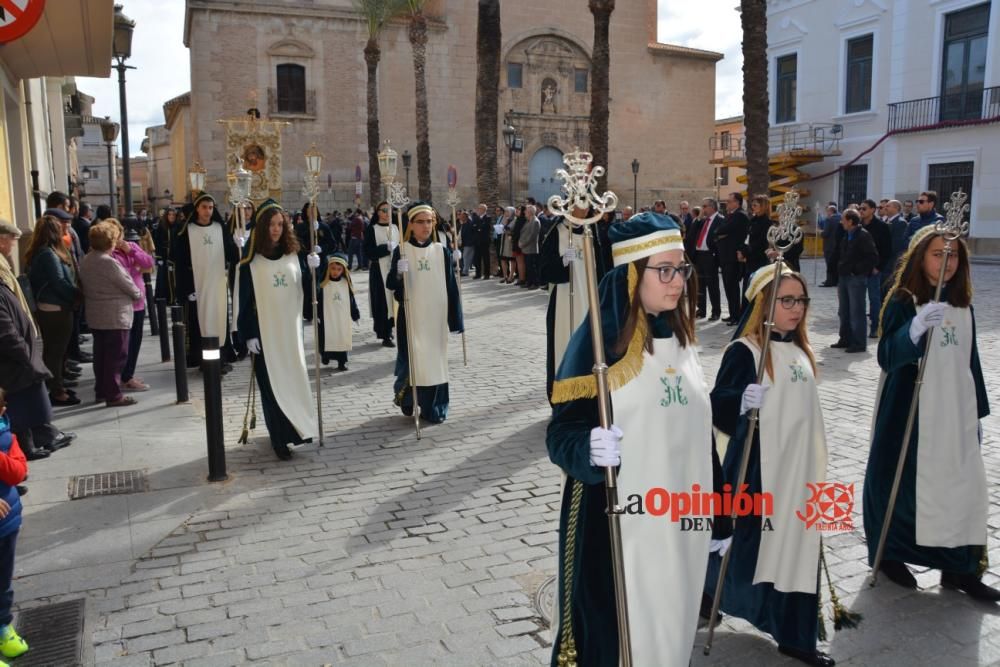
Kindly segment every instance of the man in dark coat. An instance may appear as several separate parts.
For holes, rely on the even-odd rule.
[[[718,278],[719,268],[717,253],[716,236],[725,219],[718,213],[717,200],[706,197],[703,201],[703,217],[692,224],[690,232],[683,238],[687,255],[694,262],[698,276],[698,286],[699,292],[697,317],[702,318],[706,316],[706,293],[711,302],[711,320],[720,320],[720,294]]]
[[[716,232],[717,255],[722,272],[722,279],[729,310],[729,318],[723,321],[732,327],[739,321],[742,307],[741,285],[743,265],[739,260],[738,253],[744,251],[749,227],[749,218],[742,209],[743,197],[739,192],[732,192],[726,200],[727,216]]]
[[[477,269],[477,277],[488,280],[490,276],[490,245],[493,221],[488,214],[488,207],[480,203],[472,217],[475,233],[475,265]]]
[[[840,244],[838,270],[839,278],[838,290],[840,327],[839,340],[830,347],[843,348],[849,353],[865,352],[867,343],[865,332],[865,298],[868,278],[876,267],[879,259],[878,252],[871,235],[862,227],[859,213],[853,209],[849,209],[843,213],[841,222],[846,234],[844,242]]]
[[[863,228],[871,235],[878,253],[878,261],[867,281],[867,289],[869,304],[870,338],[877,338],[878,323],[882,302],[882,282],[891,278],[891,270],[893,257],[892,246],[892,235],[889,227],[876,213],[878,205],[871,199],[866,199],[858,206]]]
[[[840,222],[841,215],[835,203],[831,202],[826,208],[826,215],[819,220],[823,242],[823,254],[826,267],[826,278],[820,287],[834,287],[838,285],[837,264],[837,244],[839,237],[839,233],[842,229]]]

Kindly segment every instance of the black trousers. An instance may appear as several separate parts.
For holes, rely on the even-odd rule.
[[[484,278],[488,278],[490,274],[490,244],[488,241],[485,243],[475,243],[474,265],[477,273],[475,277]]]
[[[730,319],[739,319],[742,307],[740,288],[743,265],[737,262],[727,262],[722,265],[722,278],[728,306]]]
[[[698,309],[701,313],[707,312],[706,291],[711,303],[711,315],[718,315],[720,311],[720,291],[718,279],[719,267],[716,259],[713,253],[709,251],[695,251],[695,265],[699,280]]]
[[[832,255],[824,257],[826,266],[826,276],[825,283],[829,285],[837,286],[839,277],[838,275],[837,256],[833,254]]]

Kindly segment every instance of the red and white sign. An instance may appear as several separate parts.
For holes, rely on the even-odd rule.
[[[45,0],[0,0],[0,43],[8,43],[23,36],[36,25],[44,10]]]

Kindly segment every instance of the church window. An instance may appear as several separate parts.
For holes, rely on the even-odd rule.
[[[277,111],[287,113],[306,113],[306,96],[305,69],[302,65],[290,64],[279,64],[277,68]]]
[[[507,78],[508,88],[522,88],[522,82],[523,66],[519,63],[508,63],[507,68]]]
[[[584,93],[588,92],[588,85],[589,71],[585,69],[576,69],[575,74],[574,89],[576,93]]]

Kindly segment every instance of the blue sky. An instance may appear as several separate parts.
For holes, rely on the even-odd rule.
[[[133,44],[133,54],[129,64],[137,68],[126,73],[130,141],[133,156],[138,154],[145,127],[163,123],[162,105],[166,101],[189,90],[190,84],[188,52],[183,43],[184,0],[124,0],[124,12],[137,23]],[[717,64],[716,118],[742,114],[742,59],[740,51],[741,31],[737,0],[658,0],[658,33],[660,41],[725,53],[725,58]],[[78,88],[95,97],[94,116],[108,116],[119,122],[117,74],[108,79],[78,78]]]

